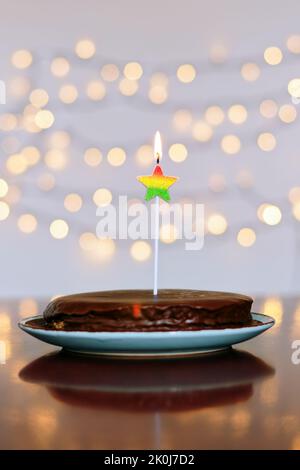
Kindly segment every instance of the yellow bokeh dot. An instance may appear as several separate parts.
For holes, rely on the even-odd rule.
[[[111,191],[105,188],[100,188],[96,190],[93,195],[93,200],[96,205],[99,206],[103,207],[108,205],[111,203],[112,199],[112,195]]]
[[[259,110],[260,110],[260,114],[264,117],[270,119],[270,118],[274,118],[277,114],[278,110],[278,106],[276,102],[274,100],[268,99],[261,102]]]
[[[70,69],[70,65],[67,59],[63,57],[57,57],[52,60],[50,68],[52,73],[54,76],[59,78],[64,77],[69,73]]]
[[[235,104],[230,107],[228,111],[228,118],[232,123],[237,124],[241,124],[245,122],[247,118],[248,115],[247,110],[244,106],[239,104]]]
[[[79,239],[79,244],[82,250],[87,251],[89,251],[95,249],[97,242],[97,238],[95,234],[91,232],[84,232],[86,233],[82,233]]]
[[[6,202],[2,201],[0,201],[0,221],[6,220],[9,215],[10,211],[9,205]]]
[[[88,83],[86,89],[86,93],[89,98],[94,101],[98,101],[102,100],[105,96],[106,94],[106,90],[105,86],[101,81],[97,80],[93,80]]]
[[[165,73],[159,72],[155,72],[157,73],[152,74],[150,78],[150,85],[153,86],[158,86],[167,87],[169,83],[169,79],[167,75]]]
[[[68,226],[67,222],[62,219],[55,219],[50,225],[50,232],[53,238],[57,239],[61,239],[65,238],[68,234],[69,230],[69,226]]]
[[[71,138],[68,132],[60,130],[53,132],[49,137],[49,144],[54,148],[61,149],[59,150],[64,150],[69,147],[69,146],[71,142]]]
[[[116,81],[119,77],[120,73],[118,67],[114,64],[106,64],[101,68],[101,72],[100,73],[103,80],[108,82],[112,82]]]
[[[279,109],[278,115],[281,121],[285,123],[289,123],[294,122],[297,117],[297,111],[295,107],[291,104],[284,104],[286,105],[282,105]]]
[[[289,201],[293,204],[300,202],[300,187],[294,187],[292,188],[291,188],[288,195]]]
[[[223,122],[225,117],[224,112],[220,106],[213,105],[215,106],[210,106],[206,109],[205,114],[205,119],[207,123],[213,126],[219,126]]]
[[[174,143],[176,144],[171,145],[169,149],[169,155],[172,161],[173,160],[175,162],[182,162],[187,159],[188,153],[187,149],[185,145],[178,143]]]
[[[206,141],[212,140],[211,139],[213,135],[213,130],[211,126],[204,121],[200,120],[198,122],[197,120],[193,126],[192,133],[195,140],[202,142],[208,142]]]
[[[46,90],[42,89],[34,89],[30,94],[29,99],[32,105],[38,108],[44,107],[48,102],[49,100],[49,96]]]
[[[23,97],[29,93],[30,87],[31,86],[30,81],[27,77],[23,76],[19,76],[14,78],[8,83],[8,90],[14,97],[19,98]]]
[[[55,178],[52,174],[48,173],[43,173],[38,177],[37,184],[40,189],[44,191],[49,191],[54,188],[55,184]]]
[[[10,113],[6,113],[1,115],[0,116],[0,130],[5,131],[9,131],[14,130],[17,126],[18,122],[17,118],[14,114]]]
[[[28,166],[32,166],[36,165],[39,161],[41,156],[40,152],[38,148],[34,146],[27,146],[23,148],[21,152],[24,157],[25,157]]]
[[[142,77],[143,71],[143,69],[141,65],[137,62],[130,62],[126,64],[123,71],[125,77],[130,80],[134,80],[134,81],[138,80]]]
[[[92,167],[94,167],[98,166],[101,162],[103,158],[101,151],[97,148],[93,147],[87,148],[84,154],[84,160],[86,164]]]
[[[266,151],[272,151],[276,146],[276,140],[275,136],[271,133],[265,132],[267,133],[262,133],[258,136],[257,140],[257,144],[261,150]]]
[[[300,78],[295,78],[291,80],[290,80],[288,84],[288,91],[291,96],[298,99],[300,98]]]
[[[231,135],[231,134],[223,137],[221,141],[221,147],[224,152],[231,155],[237,154],[240,150],[241,148],[241,144],[240,139],[235,135]]]
[[[149,259],[151,255],[152,250],[150,245],[147,241],[138,240],[133,243],[130,249],[130,253],[132,257],[135,261],[143,262]]]
[[[8,192],[8,188],[9,188],[7,183],[4,179],[0,178],[0,197],[4,197],[6,196]]]
[[[77,42],[75,47],[75,51],[77,55],[80,59],[89,59],[95,55],[96,49],[95,45],[93,41],[89,39],[82,39]]]
[[[293,215],[296,220],[300,221],[300,201],[296,201],[298,202],[294,203],[292,211]]]
[[[59,91],[59,99],[65,104],[71,104],[75,102],[77,100],[78,96],[78,91],[76,87],[74,85],[70,84],[66,84],[62,86]]]
[[[177,70],[177,79],[183,83],[189,83],[193,81],[195,79],[196,75],[196,71],[195,67],[191,64],[183,64],[179,66]]]
[[[25,69],[29,67],[32,63],[33,59],[31,52],[25,49],[21,49],[14,52],[11,58],[11,61],[14,66],[15,67],[19,69]]]
[[[20,200],[22,195],[21,191],[19,187],[15,185],[10,185],[7,193],[5,197],[6,202],[9,204],[17,204]]]
[[[207,228],[208,232],[214,235],[220,235],[224,233],[227,229],[228,225],[226,219],[223,215],[219,214],[216,213],[209,216],[207,220]]]
[[[161,85],[155,85],[150,87],[148,94],[149,99],[152,103],[160,105],[161,104],[165,103],[168,97],[168,91],[166,87]]]
[[[13,174],[18,175],[23,173],[27,170],[28,166],[25,156],[20,153],[16,153],[18,154],[13,154],[9,156],[6,162],[6,167],[9,172]]]
[[[21,318],[30,316],[34,316],[38,314],[38,305],[37,301],[33,298],[24,298],[20,300],[19,305],[18,313]]]
[[[292,36],[288,37],[287,42],[286,44],[289,51],[295,54],[300,54],[300,35],[290,35]]]
[[[18,219],[17,223],[18,227],[23,233],[30,234],[34,232],[36,230],[37,226],[37,220],[35,216],[31,214],[22,214]]]
[[[127,78],[123,78],[119,83],[119,89],[122,95],[123,94],[125,96],[133,96],[138,90],[138,88],[139,86],[137,81],[131,80]]]
[[[250,228],[245,227],[240,230],[237,235],[237,240],[239,244],[243,247],[250,247],[255,243],[256,239],[256,234],[254,230]]]
[[[64,200],[64,205],[65,209],[72,213],[77,212],[81,209],[83,201],[80,195],[76,193],[71,193],[67,195],[66,196]]]
[[[279,224],[282,218],[282,214],[280,208],[274,205],[268,204],[266,204],[263,208],[261,213],[262,221],[268,225],[273,226]]]
[[[62,150],[58,149],[54,149],[47,151],[44,158],[45,162],[45,163],[48,167],[49,168],[53,170],[60,171],[64,169],[67,166],[68,160],[67,156]]]
[[[146,144],[139,147],[136,153],[136,159],[139,165],[142,166],[147,166],[153,164],[154,160],[153,151],[153,147],[150,145]]]
[[[96,239],[96,242],[94,247],[92,251],[88,251],[88,254],[91,254],[92,261],[96,261],[105,262],[111,259],[111,258],[114,254],[116,249],[116,246],[115,241],[109,238],[99,238],[101,239]]]
[[[178,231],[176,227],[172,224],[162,224],[160,228],[160,239],[163,243],[170,244],[175,242],[178,238]]]
[[[268,65],[277,65],[281,63],[283,57],[282,52],[280,49],[280,48],[272,46],[265,49],[264,54],[264,59]]]
[[[228,56],[228,50],[226,46],[224,44],[220,43],[216,43],[211,46],[210,51],[210,59],[213,63],[218,64],[222,64],[227,60]]]
[[[119,147],[115,147],[111,149],[110,149],[107,155],[107,159],[110,165],[115,166],[119,166],[123,165],[126,159],[126,155],[125,150]]]
[[[41,110],[39,111],[38,111],[34,118],[34,121],[37,126],[42,129],[46,129],[50,128],[53,124],[55,120],[54,116],[52,112],[48,110]]]
[[[173,117],[173,125],[175,129],[179,132],[185,132],[189,130],[192,124],[193,120],[192,114],[189,110],[181,109],[176,111]]]
[[[241,69],[241,74],[244,80],[252,82],[252,81],[256,81],[259,78],[260,74],[260,69],[257,64],[253,63],[247,63],[243,65]]]

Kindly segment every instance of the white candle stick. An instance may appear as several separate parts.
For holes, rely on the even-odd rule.
[[[160,223],[159,216],[159,197],[156,196],[155,201],[155,222],[154,245],[154,284],[153,293],[155,297],[158,293],[158,273],[159,251],[159,227]]]

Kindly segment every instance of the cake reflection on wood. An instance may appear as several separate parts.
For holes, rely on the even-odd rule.
[[[43,319],[34,319],[29,322],[30,327],[40,328],[43,321],[43,327],[48,329],[70,331],[111,332],[189,331],[218,328],[231,328],[257,325],[259,322],[252,319],[250,311],[253,300],[249,296],[231,293],[195,290],[173,289],[159,290],[158,296],[154,296],[151,290],[129,290],[109,291],[77,294],[60,297],[52,301],[46,308],[43,315]]]

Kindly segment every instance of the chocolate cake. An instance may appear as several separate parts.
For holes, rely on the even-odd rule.
[[[160,290],[156,297],[150,290],[129,290],[109,291],[78,294],[60,297],[52,301],[46,308],[43,315],[45,328],[69,331],[114,332],[142,331],[146,332],[169,331],[187,331],[216,328],[248,326],[258,324],[252,318],[250,313],[252,302],[250,297],[238,294],[219,292],[176,289],[172,290]],[[38,327],[38,320],[32,320],[29,326]]]

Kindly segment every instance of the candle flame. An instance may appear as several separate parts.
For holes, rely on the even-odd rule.
[[[154,150],[155,158],[157,161],[158,164],[162,157],[162,147],[161,136],[159,131],[158,130],[155,134],[154,146]]]

